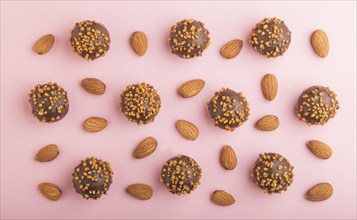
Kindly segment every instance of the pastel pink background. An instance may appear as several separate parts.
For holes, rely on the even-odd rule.
[[[1,2],[1,218],[62,219],[177,218],[213,219],[304,218],[333,219],[356,218],[356,2],[149,2],[47,2],[36,2]],[[267,195],[251,182],[249,174],[258,153],[277,152],[287,157],[294,166],[295,181],[288,191],[278,195]],[[222,87],[227,87],[244,93],[251,105],[251,118],[232,134],[214,127],[206,111],[206,104],[216,91]],[[96,156],[110,162],[115,173],[114,181],[107,195],[96,201],[82,199],[71,187],[71,176],[74,166],[87,156]],[[140,127],[126,120],[118,107],[120,93],[129,84],[146,81],[156,87],[162,98],[162,108],[154,123]],[[328,86],[337,93],[341,108],[334,119],[324,126],[309,127],[295,117],[293,108],[302,90],[316,84]],[[190,17],[203,21],[211,32],[212,44],[200,59],[184,60],[170,54],[167,44],[168,30],[175,22]],[[264,59],[248,46],[247,40],[251,27],[263,17],[282,17],[292,32],[292,43],[285,56],[277,59]],[[70,102],[70,112],[62,121],[51,124],[40,123],[31,115],[27,97],[28,92],[38,83],[45,83],[55,80],[69,92]],[[163,185],[158,181],[162,164],[169,158],[179,153],[191,156],[200,164],[203,170],[202,185],[190,195],[178,197],[167,192]],[[76,21],[94,19],[103,23],[109,29],[112,41],[111,49],[105,57],[89,63],[72,52],[68,40],[70,32]],[[312,50],[309,40],[312,31],[318,28],[325,30],[330,40],[330,53],[326,59],[318,58]],[[308,189],[317,183],[327,181],[334,186],[334,196],[329,200],[317,203],[307,201],[302,197]],[[207,85],[200,94],[190,99],[183,99],[177,95],[176,90],[181,83],[194,78],[203,78]],[[266,101],[261,94],[260,81],[265,73],[274,73],[279,81],[279,90],[277,98],[271,102]],[[153,136],[160,142],[156,152],[145,159],[137,160],[132,157],[132,150],[146,136]],[[129,47],[129,36],[136,30],[145,31],[149,39],[149,47],[145,57],[138,57]],[[319,139],[329,144],[333,149],[333,155],[328,161],[320,160],[310,153],[305,144],[309,139]],[[125,188],[132,183],[146,183],[154,187],[154,197],[148,201],[139,201],[126,194]],[[232,145],[238,156],[238,167],[232,171],[226,171],[220,166],[218,157],[221,147],[226,144]],[[185,119],[193,122],[200,128],[200,137],[194,142],[182,138],[176,130],[174,124],[177,119]],[[244,39],[244,48],[237,58],[230,60],[223,59],[218,51],[225,42],[235,38]],[[93,96],[82,89],[79,82],[86,77],[97,77],[107,84],[107,92],[102,96]],[[37,163],[33,158],[40,147],[51,143],[59,144],[60,156],[50,163]],[[32,52],[32,45],[41,36],[50,32],[56,36],[55,46],[47,55],[39,56]],[[63,189],[61,201],[53,202],[46,199],[39,193],[37,185],[45,181],[56,183]],[[100,116],[109,119],[109,126],[102,132],[93,134],[83,131],[82,122],[89,116]],[[282,123],[277,130],[272,132],[262,132],[255,129],[253,124],[265,114],[276,114]],[[223,189],[235,196],[237,202],[229,207],[219,207],[210,202],[210,194],[216,189]]]

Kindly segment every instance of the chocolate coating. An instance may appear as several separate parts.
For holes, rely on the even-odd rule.
[[[106,54],[110,47],[110,42],[111,42],[108,30],[107,30],[103,24],[93,21],[86,20],[75,24],[75,26],[72,31],[70,40],[74,52],[78,54],[87,60],[93,60]]]
[[[81,195],[86,199],[96,199],[101,197],[101,195],[106,194],[112,182],[113,173],[109,163],[93,157],[91,157],[81,161],[81,163],[77,166],[76,166],[74,170],[72,182],[73,186],[77,193]]]
[[[250,112],[249,105],[246,99],[241,92],[238,93],[232,90],[223,88],[220,91],[216,92],[214,96],[208,104],[208,109],[212,120],[214,121],[215,125],[219,127],[228,131],[234,131],[234,129],[240,126],[249,119]]]
[[[336,94],[327,87],[319,86],[313,86],[305,89],[299,98],[297,107],[295,109],[297,115],[301,121],[305,122],[309,125],[323,125],[330,119],[334,117],[336,113],[339,108],[339,104],[336,98]]]
[[[269,58],[272,57],[277,57],[283,55],[287,50],[290,44],[291,40],[291,33],[288,28],[283,21],[279,19],[274,17],[275,18],[265,18],[260,22],[255,25],[256,26],[252,28],[252,32],[249,38],[249,44],[257,51],[261,54]]]
[[[38,118],[39,121],[44,122],[55,122],[61,120],[68,113],[69,107],[69,101],[67,96],[67,92],[60,86],[55,83],[49,82],[48,84],[36,85],[34,89],[33,88],[29,94],[29,101],[31,105],[33,115]]]
[[[202,172],[201,168],[194,159],[184,155],[178,155],[166,161],[162,168],[161,174],[160,181],[166,186],[167,190],[173,194],[181,195],[188,194],[195,190],[200,183],[200,180],[202,176]]]
[[[172,26],[170,31],[169,42],[170,47],[172,53],[182,58],[194,58],[202,55],[205,49],[209,46],[210,42],[209,31],[204,27],[204,23],[191,19],[181,21],[176,23],[176,25]]]
[[[160,96],[157,91],[152,85],[145,83],[140,83],[127,86],[126,90],[122,92],[121,97],[121,109],[124,114],[130,121],[135,122],[139,125],[146,124],[153,122],[156,115],[158,114],[161,107],[161,101]]]
[[[258,155],[260,156],[256,161],[254,167],[252,171],[251,176],[256,184],[268,194],[273,193],[279,193],[283,191],[286,191],[289,186],[293,183],[293,179],[294,175],[292,171],[294,167],[290,164],[288,160],[282,156],[276,153],[266,153]]]

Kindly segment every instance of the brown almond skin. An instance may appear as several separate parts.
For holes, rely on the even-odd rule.
[[[105,128],[107,127],[108,123],[109,122],[105,119],[100,117],[91,117],[87,119],[86,119],[84,123],[83,124],[83,128],[88,132],[97,132],[101,131]]]
[[[278,117],[274,115],[268,115],[263,117],[256,122],[255,126],[258,130],[265,131],[270,131],[274,130],[278,128],[280,123]]]
[[[136,54],[140,56],[144,56],[147,50],[148,45],[148,41],[147,37],[145,33],[140,31],[133,32],[130,39],[130,44],[132,48],[135,52]]]
[[[185,98],[189,98],[194,96],[198,94],[204,87],[205,85],[205,81],[201,79],[195,79],[188,81],[181,85],[178,89],[178,93],[181,97]]]
[[[332,149],[326,144],[320,141],[316,140],[311,140],[306,143],[310,151],[316,156],[321,159],[327,159],[331,157],[332,153]]]
[[[222,47],[220,51],[221,55],[225,58],[227,59],[231,59],[239,55],[243,46],[243,41],[239,39],[235,39],[228,42],[224,45]]]
[[[54,144],[51,144],[44,147],[39,150],[35,157],[35,160],[41,162],[48,162],[53,160],[56,159],[59,154],[59,150],[58,146]]]
[[[270,101],[274,100],[277,94],[278,88],[278,82],[276,77],[272,74],[266,74],[263,78],[261,82],[261,87],[263,95],[266,99]]]
[[[323,201],[329,199],[333,194],[333,187],[331,184],[327,183],[319,183],[308,190],[304,197],[308,200],[311,201],[317,202],[318,201]]]
[[[94,78],[86,78],[82,80],[81,84],[84,89],[88,92],[95,95],[101,95],[105,93],[106,89],[106,85],[101,80]]]
[[[135,149],[133,154],[136,159],[141,159],[146,157],[150,155],[156,150],[158,143],[156,139],[152,137],[148,137],[139,143],[139,144]]]
[[[152,197],[153,193],[153,190],[151,186],[144,184],[131,184],[133,185],[129,185],[126,189],[126,192],[130,195],[137,199],[142,200],[148,200]]]
[[[211,196],[211,202],[212,202],[217,205],[224,206],[229,206],[235,203],[235,201],[234,197],[230,194],[222,190],[217,190],[213,192]]]
[[[316,30],[312,33],[311,37],[310,42],[311,40],[311,44],[315,53],[322,58],[324,58],[328,55],[329,51],[329,43],[328,38],[326,34],[323,30]]]
[[[223,168],[227,170],[232,170],[236,168],[238,160],[235,152],[233,148],[228,145],[226,145],[222,148],[220,156],[220,162]]]
[[[61,198],[62,192],[60,188],[56,185],[51,183],[45,182],[40,184],[39,185],[39,189],[42,194],[48,199],[53,201],[57,201]]]
[[[33,47],[34,52],[35,52],[40,55],[45,54],[49,52],[53,46],[55,41],[55,36],[52,34],[48,34],[41,37],[41,38],[36,41]]]
[[[178,120],[176,123],[176,127],[180,134],[185,138],[192,141],[196,140],[199,134],[199,129],[192,123],[188,121],[184,120]]]

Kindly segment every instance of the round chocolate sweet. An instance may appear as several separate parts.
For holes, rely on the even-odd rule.
[[[55,83],[49,82],[48,84],[36,85],[34,89],[33,88],[29,94],[29,101],[31,105],[33,115],[38,118],[39,121],[44,122],[55,122],[61,120],[68,113],[69,107],[69,101],[67,96],[67,92],[60,86]]]
[[[214,121],[215,125],[219,127],[228,131],[232,131],[236,128],[240,126],[249,119],[250,112],[249,105],[246,99],[241,92],[238,93],[232,90],[223,88],[217,92],[216,92],[214,96],[208,104],[208,109],[212,120]]]
[[[129,121],[136,122],[138,125],[147,124],[154,121],[155,116],[158,114],[161,106],[161,101],[160,96],[157,91],[152,85],[145,83],[140,83],[127,86],[125,91],[122,92],[121,97],[121,110],[124,114],[129,120]]]
[[[197,188],[200,183],[200,180],[202,176],[202,172],[201,168],[195,160],[187,156],[183,155],[178,155],[166,161],[162,168],[161,174],[160,181],[166,186],[167,190],[173,194],[180,195],[189,194]]]
[[[86,20],[81,22],[76,23],[71,33],[71,37],[70,39],[73,50],[76,53],[87,60],[93,60],[106,54],[110,47],[110,42],[111,42],[108,30],[106,29],[104,25],[98,22]]]
[[[339,104],[336,98],[336,94],[327,87],[319,86],[313,86],[305,89],[299,98],[297,107],[295,109],[297,115],[301,121],[305,122],[309,125],[323,125],[330,119],[334,117],[336,113],[339,108]]]
[[[290,164],[288,160],[282,156],[276,153],[265,153],[259,155],[259,157],[256,161],[253,169],[251,175],[254,181],[260,188],[264,190],[264,192],[269,194],[274,193],[279,193],[286,190],[293,182],[294,173],[292,172],[294,167]]]
[[[249,44],[257,51],[261,54],[269,58],[272,57],[274,58],[283,55],[287,50],[290,44],[291,40],[291,33],[288,28],[283,21],[279,19],[274,17],[275,18],[265,18],[257,24],[252,28],[252,32],[249,38]]]
[[[170,31],[169,42],[170,47],[172,53],[182,58],[194,58],[202,55],[205,49],[209,46],[210,42],[209,31],[204,27],[204,23],[191,19],[186,19],[176,23],[176,25],[172,26]]]
[[[101,195],[106,194],[112,182],[113,172],[111,168],[109,163],[93,157],[91,157],[81,161],[81,163],[77,166],[76,166],[74,170],[72,182],[73,186],[77,193],[81,195],[86,199],[96,199],[101,197]]]

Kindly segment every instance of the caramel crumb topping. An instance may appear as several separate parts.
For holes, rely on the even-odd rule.
[[[71,44],[74,51],[75,52],[87,60],[93,60],[101,56],[104,56],[109,49],[110,45],[110,39],[109,34],[107,30],[104,25],[95,21],[90,21],[86,20],[78,23],[77,22],[75,27],[72,31]]]
[[[161,100],[159,95],[156,90],[151,85],[144,82],[145,83],[140,83],[127,86],[126,90],[122,92],[121,97],[121,103],[122,111],[127,118],[131,121],[135,122],[140,125],[149,123],[154,121],[154,117],[158,114],[161,106]]]
[[[274,17],[275,18],[265,18],[257,24],[252,28],[252,32],[249,38],[249,44],[256,50],[263,55],[269,58],[274,57],[280,56],[284,54],[288,48],[291,40],[291,33],[283,21],[279,19]]]
[[[201,173],[202,172],[201,168],[196,161],[189,157],[182,155],[178,155],[166,161],[162,169],[160,180],[166,186],[168,191],[174,194],[180,195],[189,194],[197,188],[200,183]]]
[[[204,23],[202,22],[191,19],[186,19],[179,22],[175,25],[171,27],[169,40],[171,51],[172,53],[177,55],[183,58],[194,58],[202,55],[204,51],[210,44],[209,31],[204,27]]]
[[[290,165],[289,161],[282,156],[278,154],[274,153],[267,153],[263,154],[260,154],[258,159],[255,163],[255,165],[251,175],[254,181],[259,187],[263,189],[265,193],[279,193],[282,191],[286,191],[288,187],[293,183],[293,179],[294,175],[292,171],[294,167]]]

